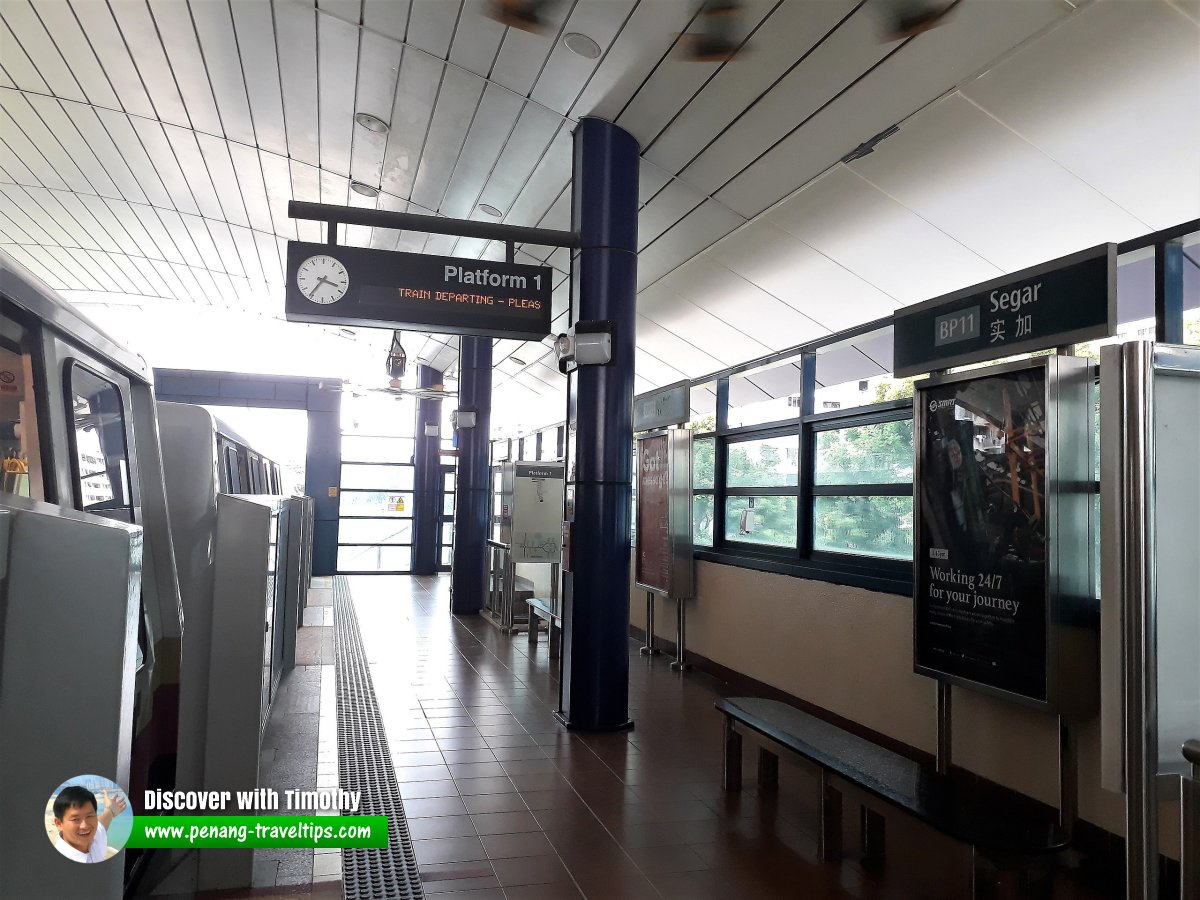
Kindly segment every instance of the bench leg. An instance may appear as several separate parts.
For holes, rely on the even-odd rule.
[[[827,861],[840,859],[842,854],[842,795],[831,783],[829,773],[823,767],[820,771],[820,820],[818,840],[818,857]]]
[[[529,613],[528,622],[528,645],[531,651],[535,651],[538,641],[539,622],[538,618],[531,609]]]
[[[560,657],[561,631],[561,626],[557,625],[554,619],[549,619],[548,625],[549,658],[556,659]]]
[[[760,747],[758,758],[758,785],[761,791],[775,791],[778,786],[778,756],[764,747]]]
[[[724,722],[724,775],[723,786],[726,791],[740,791],[742,787],[742,736],[734,729],[732,719],[726,715]]]
[[[863,867],[869,870],[879,871],[883,869],[885,861],[885,819],[879,813],[864,806],[860,806],[860,837]]]

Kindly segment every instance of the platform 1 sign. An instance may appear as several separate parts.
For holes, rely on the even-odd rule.
[[[894,375],[903,377],[975,362],[991,360],[1112,335],[1116,327],[1116,245],[1106,244],[899,310],[894,315]]]
[[[552,269],[548,267],[292,241],[288,246],[285,316],[288,321],[336,325],[354,325],[539,341],[551,331]]]

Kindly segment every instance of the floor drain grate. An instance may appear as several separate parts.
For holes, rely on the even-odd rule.
[[[337,709],[340,785],[342,789],[361,792],[360,813],[366,815],[386,815],[389,823],[389,846],[385,849],[343,848],[343,888],[345,900],[422,900],[424,894],[399,790],[362,643],[359,626],[345,578],[339,576],[334,579]]]

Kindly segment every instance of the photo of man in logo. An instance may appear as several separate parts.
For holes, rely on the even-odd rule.
[[[132,814],[124,793],[115,783],[97,776],[81,776],[60,786],[48,805],[48,818],[52,817],[52,824],[48,823],[48,835],[55,847],[62,855],[75,862],[86,863],[102,862],[117,854],[128,838],[132,822]],[[119,820],[115,828],[114,820]]]

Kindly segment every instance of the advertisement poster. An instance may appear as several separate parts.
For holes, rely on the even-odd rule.
[[[915,662],[918,672],[947,675],[1039,701],[1047,700],[1046,371],[1036,368],[928,387],[919,393],[923,425],[921,434],[918,495],[920,523],[914,586]]]
[[[667,594],[671,586],[671,545],[669,527],[669,492],[668,437],[664,434],[638,440],[637,456],[638,466],[638,485],[636,515],[636,583]]]

